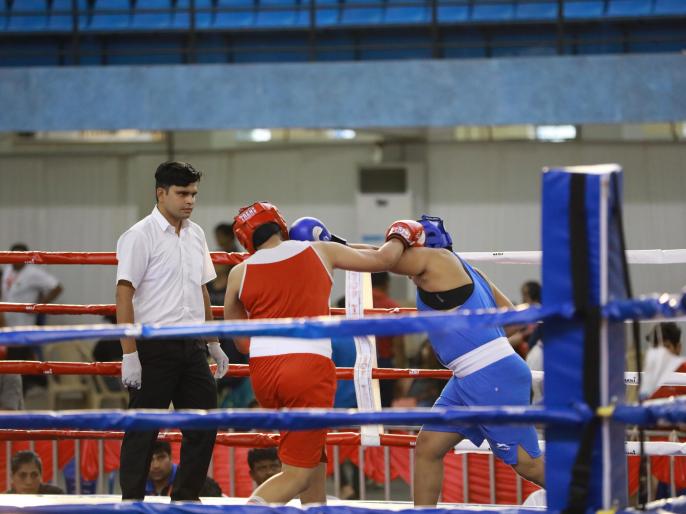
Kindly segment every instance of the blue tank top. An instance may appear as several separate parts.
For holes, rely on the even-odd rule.
[[[476,329],[456,330],[449,332],[432,332],[428,334],[430,341],[439,361],[445,366],[462,355],[486,343],[506,335],[501,327],[485,327]],[[488,282],[465,261],[464,262],[456,253],[455,256],[470,276],[474,285],[473,291],[463,305],[453,310],[464,309],[480,309],[497,307],[491,288]],[[416,303],[418,311],[437,311],[425,304],[417,293]]]

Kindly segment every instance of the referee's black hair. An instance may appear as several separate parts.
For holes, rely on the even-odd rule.
[[[179,161],[167,161],[159,165],[155,174],[156,188],[163,188],[167,190],[172,186],[185,187],[193,183],[200,181],[202,173],[194,168],[191,164]]]

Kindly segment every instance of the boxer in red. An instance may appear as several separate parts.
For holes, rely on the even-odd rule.
[[[371,272],[388,270],[399,260],[405,248],[422,245],[424,237],[423,227],[415,221],[403,220],[393,223],[387,231],[385,244],[377,250],[356,250],[340,243],[321,241],[289,241],[287,224],[274,205],[263,202],[259,202],[240,210],[234,221],[234,232],[239,242],[253,255],[230,271],[225,302],[225,319],[265,319],[329,315],[329,299],[333,282],[332,273],[334,268]],[[300,339],[280,337],[252,337],[250,343],[250,368],[252,385],[259,404],[264,408],[332,408],[336,387],[335,367],[331,359],[331,344],[329,339]],[[326,429],[305,431],[281,431],[279,456],[283,464],[282,471],[268,480],[255,490],[248,502],[257,504],[284,503],[300,495],[301,504],[326,503],[325,484],[325,445]]]

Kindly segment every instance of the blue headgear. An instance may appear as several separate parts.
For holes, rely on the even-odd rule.
[[[449,233],[445,230],[443,220],[438,217],[430,216],[423,214],[418,222],[423,226],[426,238],[424,245],[425,247],[436,248],[447,248],[452,250],[452,239]]]

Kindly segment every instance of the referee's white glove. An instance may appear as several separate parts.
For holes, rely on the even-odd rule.
[[[208,349],[211,356],[217,364],[217,368],[213,378],[220,379],[227,373],[229,365],[229,359],[222,349],[219,342],[212,342],[208,344]]]
[[[140,389],[142,384],[142,368],[137,351],[131,353],[123,354],[122,358],[121,375],[122,382],[125,387],[130,388]]]

